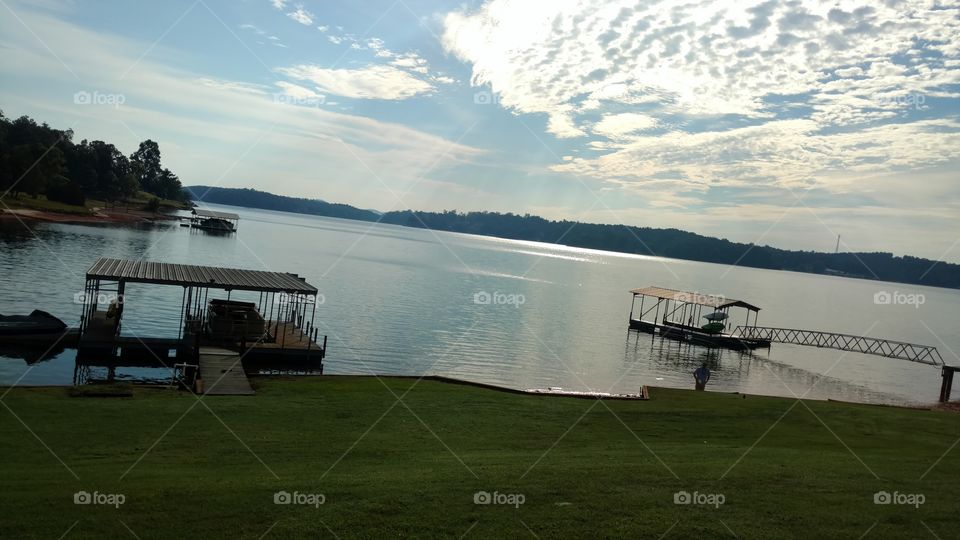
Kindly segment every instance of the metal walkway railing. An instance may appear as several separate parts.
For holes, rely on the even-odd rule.
[[[738,326],[732,334],[746,338],[763,339],[773,342],[786,343],[856,352],[906,360],[933,365],[943,366],[945,363],[936,347],[889,340],[885,339],[810,330],[748,326]]]

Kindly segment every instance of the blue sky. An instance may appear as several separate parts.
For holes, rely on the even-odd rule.
[[[385,210],[405,208],[508,211],[587,221],[678,228],[740,241],[797,249],[831,250],[839,233],[845,250],[886,251],[960,262],[960,13],[930,2],[801,1],[519,2],[497,0],[456,4],[411,0],[351,2],[269,0],[132,2],[3,1],[0,7],[0,106],[7,116],[30,115],[60,128],[73,127],[77,139],[104,139],[130,153],[143,138],[158,140],[166,163],[186,183],[249,187]]]

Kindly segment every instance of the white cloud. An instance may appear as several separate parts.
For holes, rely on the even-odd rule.
[[[276,9],[281,10],[282,10],[286,7],[287,1],[288,0],[270,0],[271,5]]]
[[[594,125],[592,131],[597,134],[604,135],[611,138],[619,138],[656,127],[658,123],[656,119],[645,114],[637,113],[621,113],[619,114],[607,115]]]
[[[958,161],[955,152],[960,131],[956,108],[935,120],[907,114],[920,109],[917,96],[959,97],[960,8],[917,0],[886,2],[820,0],[717,2],[712,0],[635,2],[558,0],[549,4],[503,0],[490,0],[474,11],[459,11],[446,15],[442,42],[445,49],[472,67],[472,85],[489,85],[502,106],[519,114],[545,113],[548,132],[560,138],[586,137],[584,158],[570,156],[552,169],[587,176],[618,185],[650,190],[654,182],[665,195],[686,204],[692,202],[684,193],[701,193],[720,185],[836,186],[837,178],[850,171],[878,173]]]
[[[342,38],[338,36],[328,35],[327,38],[331,43],[336,44],[338,45],[342,43],[343,39]]]
[[[317,27],[317,30],[324,33],[328,31],[329,30],[329,26],[323,25]]]
[[[306,10],[302,4],[298,4],[295,10],[291,12],[287,13],[287,16],[299,23],[305,25],[312,25],[314,18],[314,14]]]
[[[391,66],[373,65],[357,69],[331,69],[309,64],[303,64],[287,68],[281,68],[276,71],[294,79],[314,83],[321,92],[350,98],[363,99],[400,100],[431,93],[435,90],[431,84],[415,77],[406,71]]]
[[[427,61],[415,53],[403,53],[405,54],[394,55],[394,59],[390,63],[391,65],[420,73],[425,75],[429,70]]]
[[[281,89],[281,94],[298,100],[322,100],[324,96],[305,87],[284,81],[278,81],[274,84]]]

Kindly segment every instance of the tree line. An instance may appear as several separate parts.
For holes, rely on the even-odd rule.
[[[855,277],[942,287],[960,288],[960,265],[907,256],[898,257],[888,253],[832,253],[786,250],[764,245],[744,244],[675,229],[663,229],[622,225],[585,223],[566,220],[554,221],[537,216],[490,212],[427,212],[407,210],[390,212],[383,214],[346,205],[277,195],[251,189],[194,186],[188,188],[197,200],[239,206],[379,222],[412,227],[567,245],[576,247],[749,267]]]
[[[149,139],[141,142],[137,150],[128,157],[112,144],[100,140],[73,142],[73,130],[58,130],[45,123],[39,124],[28,116],[10,120],[0,110],[0,194],[11,193],[15,198],[23,194],[34,198],[43,193],[49,200],[75,205],[83,205],[88,197],[108,201],[117,201],[132,197],[143,191],[161,198],[183,201],[190,200],[178,177],[162,165],[158,143]]]
[[[680,230],[568,221],[551,221],[538,216],[481,212],[462,213],[454,211],[436,212],[401,211],[384,214],[381,222],[413,227],[492,236],[503,238],[556,243],[577,247],[758,268],[844,276],[960,289],[960,265],[910,256],[897,256],[883,252],[849,252],[833,253],[787,250],[765,245],[739,243]]]

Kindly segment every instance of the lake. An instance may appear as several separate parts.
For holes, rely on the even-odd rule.
[[[627,330],[632,288],[654,285],[738,298],[762,307],[758,324],[866,335],[937,346],[947,363],[960,363],[953,351],[960,351],[960,291],[838,277],[717,265],[284,213],[210,205],[242,216],[236,236],[214,236],[169,222],[131,226],[31,223],[32,233],[16,222],[0,222],[0,314],[19,314],[42,308],[76,326],[81,307],[74,298],[83,288],[85,271],[99,256],[294,272],[319,288],[323,301],[317,308],[318,327],[330,337],[326,374],[434,374],[518,388],[560,387],[570,390],[636,392],[642,385],[693,388],[692,371],[706,360],[714,371],[708,390],[884,403],[929,403],[938,399],[939,368],[902,360],[776,343],[769,349],[746,353],[702,348]],[[176,336],[180,289],[129,284],[123,332],[141,336]],[[32,365],[9,348],[0,350],[0,385],[70,385],[74,375],[74,351],[68,348]],[[170,377],[165,369],[120,368],[119,378],[157,380]],[[912,303],[876,303],[875,295],[884,293],[922,301]]]

